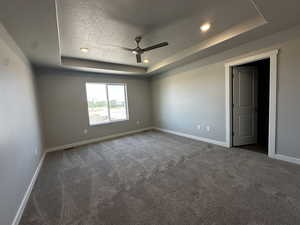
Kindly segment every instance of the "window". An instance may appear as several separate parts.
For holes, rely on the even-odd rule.
[[[94,83],[86,83],[86,89],[88,106],[89,122],[90,125],[95,125],[99,124],[112,122],[117,121],[128,120],[127,97],[127,92],[125,84],[116,84]]]

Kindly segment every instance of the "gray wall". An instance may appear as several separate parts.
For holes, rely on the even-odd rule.
[[[154,125],[158,127],[201,137],[205,137],[224,142],[225,140],[225,70],[224,63],[233,60],[239,59],[241,55],[246,56],[252,55],[277,48],[281,50],[278,56],[278,99],[277,108],[278,112],[277,127],[277,153],[288,156],[300,158],[299,139],[300,141],[300,121],[299,117],[300,113],[299,101],[300,97],[300,38],[300,26],[295,28],[249,43],[214,56],[198,60],[194,62],[176,69],[163,73],[153,78],[151,83],[152,91]],[[205,128],[206,124],[211,126],[211,131],[207,132]],[[196,129],[197,124],[203,125],[200,130]]]
[[[186,71],[172,71],[154,79],[152,83],[153,97],[153,104],[154,122],[155,126],[162,128],[208,138],[214,139],[218,141],[225,141],[225,104],[224,100],[225,86],[225,76],[220,76],[220,74],[224,73],[224,66],[220,64],[215,64],[207,66],[199,67]],[[208,132],[204,130],[205,126],[210,126],[212,131]],[[200,130],[196,129],[198,124],[202,127]]]
[[[10,225],[16,214],[28,186],[40,160],[42,152],[40,130],[36,100],[34,78],[30,66],[22,53],[14,43],[0,23],[0,182],[0,225]]]
[[[115,76],[96,74],[67,70],[59,70],[43,68],[36,68],[38,91],[40,102],[43,121],[43,129],[45,136],[45,147],[50,148],[73,143],[114,134],[148,127],[152,125],[152,120],[150,84],[146,78],[139,78],[132,76]],[[93,126],[89,126],[88,113],[85,86],[85,82],[106,82],[111,83],[115,82],[120,83],[127,83],[129,115],[129,121],[125,121]],[[88,133],[84,135],[84,129],[88,129]],[[142,121],[138,126],[137,120]]]

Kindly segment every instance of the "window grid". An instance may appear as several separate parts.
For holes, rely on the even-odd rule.
[[[111,118],[110,107],[110,103],[108,91],[108,86],[109,85],[105,84],[106,92],[107,103],[108,113],[108,118],[110,122],[112,121]]]

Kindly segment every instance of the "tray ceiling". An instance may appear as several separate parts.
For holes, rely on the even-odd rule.
[[[220,52],[225,50],[299,24],[300,4],[298,0],[275,1],[269,0],[229,0],[225,1],[215,0],[206,1],[200,0],[191,0],[187,1],[177,0],[112,0],[45,0],[41,1],[33,0],[22,1],[16,0],[0,1],[0,21],[12,36],[20,47],[34,64],[47,66],[73,68],[98,72],[120,73],[129,74],[146,73],[154,73],[199,56],[203,57]],[[141,47],[146,47],[164,41],[169,41],[169,46],[145,53],[143,57],[149,59],[149,63],[137,64],[133,54],[122,50],[117,46],[135,47],[134,37],[142,35]],[[199,28],[205,22],[211,23],[211,29],[205,33],[201,32]],[[86,54],[80,51],[81,47],[90,49]]]
[[[99,0],[58,0],[58,17],[61,34],[61,52],[63,56],[89,59],[117,63],[140,66],[151,66],[172,55],[226,30],[233,26],[250,19],[254,19],[260,16],[253,4],[249,1],[233,0],[222,1],[216,0],[205,1],[197,0],[185,1],[163,0],[165,1],[155,0],[151,1],[145,0],[119,0],[115,1]],[[143,38],[141,45],[145,47],[163,41],[168,41],[170,46],[152,51],[143,55],[149,59],[150,63],[146,65],[136,63],[135,56],[130,52],[124,51],[115,46],[135,47],[134,37],[142,34]],[[199,26],[207,21],[212,24],[211,30],[205,34],[200,31]],[[79,50],[82,47],[90,48],[88,53],[83,53]]]

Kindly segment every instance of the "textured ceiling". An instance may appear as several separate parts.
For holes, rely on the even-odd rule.
[[[144,73],[146,66],[148,73],[153,73],[173,67],[192,59],[209,56],[245,43],[300,24],[300,0],[277,1],[273,0],[204,0],[151,0],[34,0],[0,0],[0,21],[33,64],[81,69],[92,71],[131,74]],[[143,36],[141,46],[145,47],[163,41],[169,41],[169,46],[146,53],[142,56],[150,60],[150,64],[137,64],[135,58],[131,53],[122,50],[117,46],[135,47],[134,39],[138,34]],[[213,25],[207,33],[200,32],[199,26],[205,22],[209,22]],[[80,51],[80,47],[87,47],[91,50],[87,54]],[[61,56],[64,60],[61,64]],[[62,65],[67,61],[68,65]]]
[[[208,5],[209,1],[193,0],[185,1],[163,0],[165,1],[157,0],[115,0],[111,1],[103,0],[92,0],[84,1],[80,0],[67,2],[64,0],[60,0],[65,10],[74,10],[74,3],[78,6],[76,10],[79,14],[83,10],[89,10],[94,13],[96,10],[96,14],[93,16],[98,16],[99,13],[106,18],[110,18],[116,20],[129,24],[136,26],[143,27],[148,29],[170,23],[176,20],[184,18],[192,15],[198,13],[200,9]]]
[[[60,55],[58,41],[59,43],[59,38],[57,30],[58,27],[56,14],[55,1],[49,0],[44,0],[40,1],[36,0],[0,0],[0,20],[13,38],[31,61],[37,64],[58,65],[60,62]]]
[[[199,9],[197,14],[159,28],[151,31],[146,37],[152,45],[158,40],[169,40],[170,44],[169,48],[164,49],[160,52],[150,52],[146,54],[152,62],[150,66],[156,64],[169,57],[186,49],[190,48],[223,32],[237,25],[250,20],[256,20],[256,18],[260,17],[259,13],[251,2],[246,0],[225,0],[227,1],[212,0],[207,7]],[[202,33],[199,28],[201,24],[206,22],[211,23],[211,29],[206,33]],[[257,26],[261,25],[259,22]]]
[[[153,65],[177,52],[192,46],[229,28],[242,22],[260,16],[251,1],[245,0],[229,0],[225,1],[213,0],[208,1],[194,0],[187,1],[177,0],[166,0],[162,1],[158,0],[149,1],[145,0],[118,0],[114,1],[102,0],[58,0],[58,15],[61,34],[61,49],[62,55],[72,57],[141,66],[149,66]],[[132,53],[124,51],[114,46],[135,47],[134,37],[141,35],[144,37],[141,44],[143,47],[163,41],[168,41],[170,45],[166,47],[152,51],[143,55],[149,59],[150,63],[146,65],[136,63],[136,59]],[[208,33],[204,34],[200,32],[199,26],[206,22],[212,23],[212,28]],[[91,50],[87,53],[82,53],[79,47],[86,47]]]

